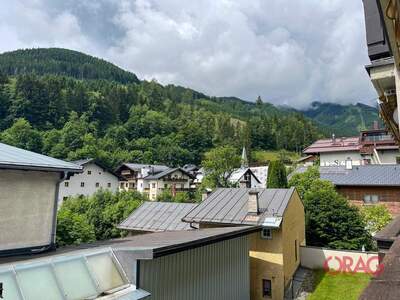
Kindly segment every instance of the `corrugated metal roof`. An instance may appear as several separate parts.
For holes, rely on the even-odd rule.
[[[338,186],[400,186],[400,165],[362,165],[360,166],[353,166],[352,169],[347,169],[343,166],[319,167],[320,175],[320,179],[327,180]],[[293,172],[289,177],[293,177],[293,174],[306,172],[307,168],[305,167],[300,167]]]
[[[43,155],[29,151],[15,147],[1,143],[0,144],[0,168],[17,169],[28,169],[37,170],[56,171],[60,171],[81,172],[82,167],[70,162],[67,162],[57,159]]]
[[[346,138],[336,138],[335,140],[331,139],[324,139],[318,140],[308,147],[302,152],[305,154],[311,154],[329,152],[352,151],[359,151],[361,146],[359,137],[348,137]]]
[[[141,206],[136,209],[133,213],[118,226],[118,228],[122,229],[144,231],[160,232],[161,231],[169,231],[188,230],[192,229],[189,223],[182,222],[182,218],[198,204],[186,203],[153,202],[144,202]]]
[[[285,210],[292,195],[295,190],[294,188],[286,189],[265,189],[259,188],[255,189],[243,188],[218,188],[202,202],[185,216],[183,220],[187,222],[235,224],[258,225],[262,225],[268,217],[273,217],[278,218],[283,217]],[[249,191],[258,191],[260,215],[248,215],[248,207]]]

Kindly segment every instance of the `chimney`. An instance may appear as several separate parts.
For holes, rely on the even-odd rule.
[[[202,201],[206,200],[211,193],[211,190],[210,189],[206,189],[202,194],[202,196],[201,201]]]
[[[258,196],[259,192],[254,190],[250,190],[249,192],[248,203],[248,213],[257,214],[259,213],[259,201]]]
[[[349,157],[348,157],[345,162],[345,169],[347,170],[351,170],[353,166],[352,165],[352,159]]]
[[[375,120],[373,123],[373,128],[371,129],[378,130],[379,129],[379,125],[378,121]]]
[[[334,132],[332,135],[332,142],[335,143],[336,142],[336,138]]]

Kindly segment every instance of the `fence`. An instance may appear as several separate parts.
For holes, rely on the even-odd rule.
[[[368,252],[345,250],[336,250],[324,248],[308,246],[301,246],[300,250],[301,266],[311,269],[319,269],[328,268],[335,271],[352,272],[368,272],[370,273],[379,271],[378,253],[374,252]]]

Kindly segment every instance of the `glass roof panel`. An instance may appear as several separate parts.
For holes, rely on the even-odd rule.
[[[87,256],[89,267],[92,272],[96,278],[98,283],[99,283],[99,287],[102,292],[107,291],[124,285],[128,283],[123,279],[123,278],[118,270],[116,265],[114,261],[109,253],[103,253]]]
[[[21,296],[18,289],[14,273],[11,271],[0,271],[0,282],[3,283],[3,298],[5,299],[9,299],[22,300]]]
[[[62,292],[60,290],[50,264],[34,264],[26,265],[14,267],[17,274],[19,285],[25,300],[63,300]]]
[[[97,296],[98,294],[95,283],[91,277],[85,261],[83,257],[78,257],[73,259],[58,261],[54,261],[54,267],[56,275],[68,300],[77,300]]]

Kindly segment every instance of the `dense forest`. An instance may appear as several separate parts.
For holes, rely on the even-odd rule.
[[[244,146],[250,150],[254,149],[299,151],[317,138],[321,137],[323,132],[312,120],[295,111],[282,110],[259,99],[255,102],[248,102],[235,98],[221,98],[211,97],[187,88],[171,85],[164,86],[154,81],[139,81],[135,75],[125,71],[108,62],[74,51],[56,48],[23,50],[0,54],[0,141],[59,158],[72,160],[92,156],[112,168],[125,161],[151,163],[162,163],[177,167],[186,163],[200,163],[205,152],[210,149],[222,145],[232,145],[239,150]]]

